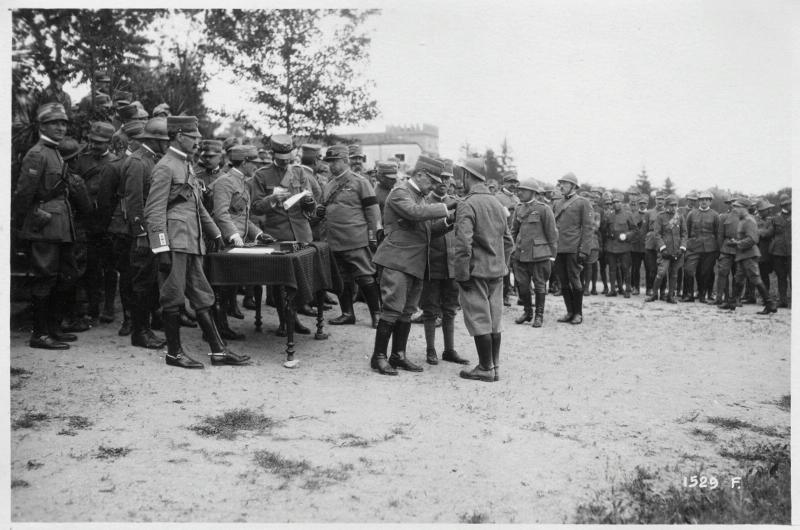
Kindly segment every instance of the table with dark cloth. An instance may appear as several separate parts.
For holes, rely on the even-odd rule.
[[[317,330],[314,339],[323,340],[328,337],[323,331],[323,304],[325,291],[341,292],[341,279],[332,259],[328,244],[324,242],[313,242],[308,246],[294,252],[283,254],[232,254],[229,249],[222,252],[207,254],[206,270],[209,283],[215,286],[228,286],[249,285],[256,286],[256,329],[261,329],[261,285],[278,286],[281,300],[275,302],[281,321],[285,323],[287,335],[287,361],[292,361],[294,353],[294,326],[296,315],[296,303],[306,304],[316,299],[317,313]]]

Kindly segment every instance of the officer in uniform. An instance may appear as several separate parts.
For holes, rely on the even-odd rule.
[[[630,271],[631,261],[630,252],[632,239],[638,228],[631,212],[623,209],[622,205],[623,197],[621,193],[614,193],[612,200],[612,212],[606,215],[601,232],[604,236],[606,256],[609,266],[610,291],[605,296],[612,297],[617,296],[616,282],[619,270],[621,273],[622,281],[624,284],[624,298],[630,298],[631,288]]]
[[[201,186],[203,198],[203,204],[207,211],[212,211],[214,207],[213,198],[211,190],[212,183],[223,173],[222,169],[223,145],[221,140],[202,140],[200,144],[200,158],[194,169],[195,174]]]
[[[433,365],[439,364],[435,344],[437,319],[441,318],[441,323],[444,345],[442,360],[467,365],[469,361],[459,356],[454,346],[454,320],[456,312],[459,308],[458,298],[459,292],[458,285],[455,280],[454,245],[454,230],[447,230],[444,234],[431,238],[430,243],[428,278],[424,279],[420,301],[426,341],[426,362]],[[442,183],[435,183],[426,198],[427,203],[452,205],[457,198],[447,193],[452,181],[452,162],[444,159],[444,168],[441,173]],[[381,177],[381,163],[379,163],[378,172],[379,184]],[[396,163],[388,161],[389,166],[396,167]]]
[[[319,161],[320,146],[316,144],[302,144],[300,147],[301,152],[300,159],[300,166],[309,178],[312,194],[316,202],[322,202],[322,188],[317,178],[316,171]]]
[[[774,270],[772,263],[772,258],[769,251],[772,239],[769,235],[772,219],[770,213],[774,205],[766,199],[757,200],[756,208],[757,212],[756,220],[759,237],[758,245],[761,256],[759,258],[759,272],[766,289],[769,293],[771,284],[770,275]]]
[[[764,315],[777,312],[777,306],[761,279],[758,267],[758,258],[760,254],[758,246],[758,232],[756,220],[747,212],[751,205],[750,200],[743,198],[737,198],[733,204],[733,209],[728,217],[734,217],[739,219],[736,238],[725,242],[736,247],[736,270],[734,278],[733,295],[726,304],[720,308],[735,311],[740,296],[744,288],[745,278],[757,289],[765,303],[764,309],[757,313]]]
[[[107,70],[98,70],[94,72],[92,92],[80,100],[78,104],[78,112],[84,116],[89,116],[96,104],[96,99],[100,96],[109,96],[110,92],[110,86],[111,80]]]
[[[161,117],[165,118],[171,115],[169,105],[166,103],[161,103],[154,108],[152,112],[152,117]]]
[[[364,176],[365,171],[366,157],[360,144],[352,144],[348,146],[348,155],[350,167],[350,171],[360,176]]]
[[[69,188],[62,159],[56,148],[65,136],[67,128],[67,115],[62,105],[57,103],[47,103],[37,108],[37,118],[39,125],[39,139],[23,158],[12,204],[15,221],[19,229],[19,237],[29,243],[29,253],[32,276],[31,296],[34,314],[33,330],[29,343],[32,348],[55,349],[69,349],[67,342],[77,340],[76,335],[62,333],[60,326],[65,309],[63,301],[75,283],[77,274],[73,248],[75,233],[71,208],[68,198]]]
[[[241,365],[249,362],[249,356],[238,355],[230,350],[220,336],[210,311],[215,301],[213,291],[203,271],[203,256],[206,251],[203,232],[208,231],[214,239],[221,239],[221,233],[202,203],[201,191],[190,162],[201,136],[197,127],[197,118],[193,116],[170,116],[166,118],[169,148],[152,170],[151,184],[144,211],[144,218],[152,251],[157,255],[159,276],[159,292],[167,341],[166,364],[186,368],[203,368],[203,364],[186,355],[181,345],[179,312],[187,296],[197,315],[197,320],[210,347],[211,364]]]
[[[601,247],[601,238],[600,231],[602,219],[602,210],[600,205],[601,195],[597,192],[581,192],[580,195],[586,198],[589,202],[592,209],[591,215],[592,219],[592,224],[590,253],[587,259],[582,272],[583,290],[584,296],[597,295],[596,285],[598,277],[599,268],[599,259]]]
[[[463,181],[467,196],[459,203],[456,213],[455,240],[455,277],[460,289],[459,300],[462,307],[465,326],[475,341],[479,362],[472,370],[459,372],[462,378],[489,382],[498,381],[502,330],[502,278],[507,274],[513,245],[504,210],[486,185],[486,169],[484,159],[469,158],[460,166],[453,166],[456,179]]]
[[[336,263],[342,276],[344,286],[340,298],[341,316],[328,321],[334,325],[354,324],[356,320],[353,310],[354,281],[359,284],[372,316],[373,327],[377,327],[380,308],[380,291],[375,279],[376,270],[372,260],[370,245],[376,245],[377,231],[382,229],[379,209],[373,188],[367,180],[351,172],[348,167],[349,152],[346,145],[334,145],[327,149],[325,159],[329,163],[333,177],[325,186],[323,191],[324,203],[317,206],[316,215],[320,218],[325,218],[327,223],[327,238]]]
[[[383,217],[384,208],[388,195],[397,182],[398,167],[395,163],[387,162],[378,162],[376,167],[377,171],[377,184],[375,187],[375,195],[377,199],[382,219]]]
[[[778,308],[789,308],[789,294],[788,285],[791,275],[791,197],[787,194],[781,194],[779,198],[780,212],[773,217],[766,234],[772,239],[769,250],[778,285],[779,301]]]
[[[658,252],[655,239],[655,221],[658,215],[664,208],[665,194],[657,191],[655,201],[656,203],[653,209],[648,210],[643,222],[641,228],[645,243],[645,262],[646,284],[646,296],[653,296],[652,288],[657,273],[658,265]],[[661,294],[663,298],[663,289]]]
[[[631,273],[632,295],[640,295],[641,273],[641,268],[645,258],[645,238],[641,228],[647,221],[647,207],[649,200],[648,196],[644,195],[638,196],[632,196],[632,201],[636,200],[637,208],[632,214],[637,229],[631,239]]]
[[[686,217],[687,233],[687,251],[684,269],[684,296],[681,301],[694,302],[693,292],[695,279],[697,280],[698,294],[698,302],[706,303],[706,294],[710,297],[713,286],[714,272],[714,266],[719,254],[718,233],[720,228],[719,215],[710,206],[714,195],[709,191],[701,191],[695,195],[699,203],[699,207],[691,209]]]
[[[510,230],[512,224],[515,210],[520,201],[516,194],[517,187],[519,183],[516,171],[510,170],[502,173],[502,185],[495,195],[508,213],[507,222]],[[508,307],[511,305],[510,300],[511,284],[510,273],[504,277],[503,292],[503,300],[504,306]]]
[[[516,209],[511,231],[515,244],[513,262],[517,288],[524,307],[523,315],[515,320],[516,325],[534,320],[533,327],[542,327],[548,279],[557,254],[558,234],[554,215],[550,207],[537,199],[536,194],[543,194],[544,189],[531,178],[519,184],[518,191],[520,202]],[[530,286],[533,280],[535,297],[535,319],[533,315],[532,300]]]
[[[453,224],[446,222],[450,210],[446,203],[431,204],[424,201],[433,184],[441,184],[442,161],[420,154],[414,169],[412,178],[395,187],[388,196],[385,208],[385,238],[374,257],[374,263],[383,266],[380,289],[383,301],[383,306],[376,328],[375,344],[370,364],[373,369],[384,375],[397,375],[397,367],[409,371],[420,372],[424,369],[406,358],[406,345],[411,326],[411,316],[416,312],[422,289],[423,279],[429,278],[430,240],[450,228]],[[392,353],[387,362],[386,351],[390,337],[392,337]],[[449,202],[453,209],[457,201],[453,200]],[[427,221],[439,220],[433,225]]]
[[[571,171],[558,180],[558,187],[564,198],[555,202],[554,213],[559,234],[558,251],[555,262],[555,269],[558,276],[563,297],[568,313],[557,321],[574,324],[581,324],[583,320],[582,310],[583,288],[581,278],[582,269],[591,251],[591,232],[593,228],[591,216],[591,207],[588,201],[577,193],[579,186],[576,176]]]
[[[677,210],[678,200],[675,195],[671,195],[666,198],[666,207],[664,211],[659,213],[655,220],[654,231],[654,237],[659,254],[658,271],[654,281],[653,294],[644,301],[649,302],[657,300],[661,283],[664,279],[668,279],[668,289],[666,299],[668,303],[677,303],[675,299],[675,291],[677,283],[677,272],[682,263],[686,249],[686,239],[687,235],[685,220]]]
[[[723,300],[727,303],[730,299],[730,279],[735,273],[735,267],[736,245],[732,243],[737,237],[739,220],[732,210],[732,205],[736,199],[735,197],[725,197],[724,201],[728,209],[727,211],[719,216],[718,245],[720,252],[717,264],[717,276],[716,299],[713,303],[718,306],[723,306]]]

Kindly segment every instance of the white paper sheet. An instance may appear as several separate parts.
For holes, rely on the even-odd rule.
[[[274,253],[275,249],[271,247],[236,247],[228,251],[231,254],[269,254]]]

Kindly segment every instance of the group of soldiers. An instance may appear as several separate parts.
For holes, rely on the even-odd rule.
[[[116,291],[120,292],[123,320],[119,335],[130,335],[133,346],[166,350],[167,365],[201,369],[204,365],[183,350],[180,327],[200,327],[213,364],[243,365],[250,357],[233,352],[227,342],[245,338],[229,326],[228,317],[242,318],[235,287],[212,288],[205,274],[203,256],[208,252],[278,241],[327,241],[344,284],[337,300],[342,313],[328,322],[333,325],[355,325],[354,303],[359,295],[369,308],[375,339],[370,366],[382,375],[424,370],[406,355],[412,320],[420,307],[426,342],[426,363],[469,363],[454,348],[454,317],[460,307],[480,362],[460,376],[481,381],[499,381],[503,305],[511,305],[512,276],[524,312],[515,322],[543,326],[546,294],[562,295],[567,312],[558,322],[583,323],[583,296],[595,293],[598,269],[609,296],[639,294],[639,270],[644,262],[647,300],[675,302],[678,273],[682,268],[683,300],[694,300],[696,280],[698,297],[734,310],[747,282],[762,295],[766,313],[777,311],[767,285],[771,271],[777,275],[781,306],[786,306],[791,254],[790,197],[781,196],[780,211],[770,216],[771,204],[732,197],[728,213],[710,211],[710,193],[702,193],[681,212],[676,196],[657,196],[655,208],[647,209],[649,197],[638,197],[635,211],[622,195],[603,196],[582,192],[575,174],[567,173],[549,190],[533,179],[519,180],[514,171],[505,172],[500,190],[489,190],[484,160],[472,157],[458,163],[422,154],[406,176],[395,160],[378,161],[370,171],[360,145],[296,145],[293,136],[275,133],[261,149],[238,137],[203,139],[194,116],[172,116],[166,104],[147,112],[139,103],[100,92],[92,98],[111,114],[94,114],[87,126],[75,126],[60,101],[42,103],[37,112],[39,139],[22,160],[13,195],[12,213],[18,238],[26,244],[30,264],[33,325],[30,347],[62,350],[97,322],[113,323]],[[444,346],[439,357],[435,338],[441,326]],[[252,296],[245,290],[244,308],[254,309]],[[298,319],[294,330],[309,333]],[[66,135],[69,125],[81,141]],[[299,313],[312,314],[306,304]],[[163,339],[152,330],[164,330]]]

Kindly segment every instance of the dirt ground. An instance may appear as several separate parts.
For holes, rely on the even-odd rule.
[[[298,341],[298,369],[282,368],[284,339],[274,337],[275,311],[265,307],[265,331],[256,335],[251,319],[231,323],[248,334],[246,341],[232,344],[235,351],[250,354],[255,361],[249,367],[211,367],[195,372],[165,366],[163,352],[131,347],[128,337],[117,337],[118,321],[84,332],[70,350],[63,352],[29,349],[26,332],[11,331],[11,521],[168,521],[251,522],[560,523],[573,521],[577,507],[641,466],[660,471],[665,488],[700,470],[727,480],[734,462],[719,455],[719,444],[789,436],[790,412],[775,403],[790,392],[791,310],[768,316],[755,315],[760,308],[749,304],[732,314],[701,304],[644,303],[642,295],[629,299],[594,296],[585,298],[585,323],[579,327],[555,322],[564,310],[562,301],[549,296],[543,329],[513,324],[520,307],[505,310],[501,381],[490,384],[459,379],[460,365],[445,363],[425,365],[423,327],[415,324],[408,344],[411,359],[424,365],[426,371],[389,377],[375,375],[367,366],[374,338],[365,306],[357,303],[358,325],[330,328],[327,342],[302,335]],[[207,417],[242,408],[266,416],[267,428],[226,439],[204,436],[191,428]],[[208,352],[197,329],[183,329],[184,347],[191,353]],[[457,317],[456,349],[475,360],[473,343]],[[757,428],[728,430],[708,419],[735,418]]]

